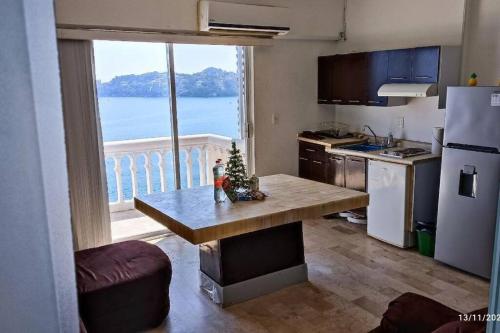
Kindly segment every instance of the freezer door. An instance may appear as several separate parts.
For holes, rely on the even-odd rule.
[[[499,186],[500,176],[500,155],[447,148],[443,148],[443,152],[437,226],[435,259],[464,270],[486,278],[490,277]]]
[[[495,106],[496,94],[500,94],[500,87],[449,87],[447,91],[447,102],[445,118],[444,145],[453,144],[460,144],[484,147],[497,148],[500,152],[500,132],[499,128],[500,120],[500,106]]]

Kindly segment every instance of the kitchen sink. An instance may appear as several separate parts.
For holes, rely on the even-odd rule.
[[[357,145],[342,146],[338,148],[349,150],[358,151],[364,152],[381,150],[385,148],[385,147],[381,145],[369,144],[355,144]]]

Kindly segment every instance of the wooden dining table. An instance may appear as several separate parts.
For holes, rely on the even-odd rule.
[[[219,204],[214,202],[213,186],[209,185],[167,192],[155,193],[134,198],[135,208],[164,225],[174,233],[195,245],[199,245],[200,265],[200,282],[201,290],[211,297],[213,301],[224,306],[244,301],[298,283],[308,281],[307,266],[305,261],[302,225],[302,220],[316,218],[335,213],[368,206],[369,198],[366,193],[283,174],[260,177],[260,190],[269,195],[262,201],[240,201],[232,203],[228,200]]]

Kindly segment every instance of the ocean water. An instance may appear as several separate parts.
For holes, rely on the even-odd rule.
[[[101,97],[98,99],[103,139],[105,142],[170,136],[171,130],[169,111],[169,98],[107,97]],[[179,135],[202,134],[216,134],[235,138],[239,137],[238,97],[216,97],[212,98],[177,98]],[[124,158],[120,161],[122,172],[122,184],[125,199],[132,199],[132,191],[130,167],[130,162],[128,158]],[[111,159],[106,159],[106,168],[109,202],[117,201],[116,182],[114,172],[115,162]],[[144,165],[144,158],[140,156],[137,160],[137,177],[139,194],[147,194],[146,175]],[[152,173],[153,182],[152,187],[154,192],[160,191],[160,171],[158,167],[158,158],[155,154],[152,159],[153,166]],[[169,190],[174,190],[172,154],[168,153],[164,160],[167,167],[167,184]],[[187,185],[186,162],[186,152],[180,152],[181,185],[184,189]],[[197,163],[193,163],[193,186],[199,186],[199,167]],[[195,149],[192,153],[192,161],[197,161],[199,152]]]

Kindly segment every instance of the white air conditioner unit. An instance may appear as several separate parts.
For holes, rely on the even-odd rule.
[[[239,4],[234,3],[200,0],[198,7],[199,29],[204,32],[227,35],[248,35],[264,37],[273,37],[287,34],[290,30],[288,22],[288,9],[281,7]]]

